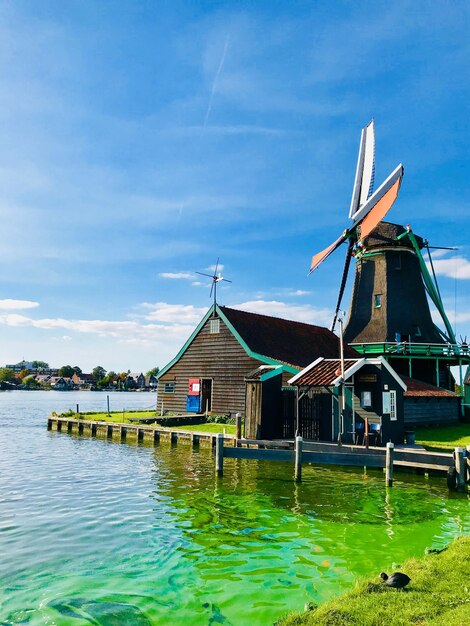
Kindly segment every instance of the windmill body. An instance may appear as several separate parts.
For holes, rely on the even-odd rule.
[[[404,239],[398,241],[396,237],[406,232],[405,227],[385,222],[381,222],[364,242],[365,253],[356,261],[354,282],[348,319],[344,332],[344,338],[348,343],[399,342],[403,341],[434,344],[442,344],[446,342],[433,322],[421,274],[420,263],[410,242]],[[423,239],[417,237],[420,247],[424,246]]]

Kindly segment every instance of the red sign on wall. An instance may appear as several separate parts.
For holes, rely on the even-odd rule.
[[[200,394],[200,379],[196,378],[191,378],[190,380],[189,378],[188,389],[188,395],[199,396]]]

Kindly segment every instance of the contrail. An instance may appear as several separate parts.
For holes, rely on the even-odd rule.
[[[216,89],[219,76],[223,67],[228,47],[229,41],[229,36],[227,36],[225,42],[223,52],[219,64],[212,86],[211,92],[207,109],[204,121],[203,128],[205,129],[211,112],[213,100]]]

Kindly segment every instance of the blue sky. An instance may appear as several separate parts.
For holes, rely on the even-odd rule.
[[[389,214],[389,220],[410,225],[434,245],[458,246],[459,250],[435,258],[440,286],[450,319],[459,334],[470,335],[469,121],[470,7],[467,1],[323,2],[189,2],[0,0],[0,248],[3,260],[0,275],[0,363],[37,358],[58,366],[67,363],[89,370],[99,363],[107,369],[146,370],[173,357],[210,304],[209,288],[193,271],[206,271],[220,256],[224,275],[234,282],[219,288],[219,303],[329,326],[344,256],[342,249],[307,279],[310,256],[330,243],[346,228],[361,126],[376,118],[376,180],[379,184],[401,160],[406,170],[399,198]]]

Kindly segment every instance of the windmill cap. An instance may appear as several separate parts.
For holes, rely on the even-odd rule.
[[[407,232],[407,230],[404,226],[388,222],[380,222],[376,228],[371,232],[369,236],[362,240],[366,248],[369,250],[375,248],[392,247],[404,247],[414,249],[408,237],[403,237],[399,241],[397,237]],[[420,249],[424,247],[424,240],[419,236],[415,234],[415,238]]]

